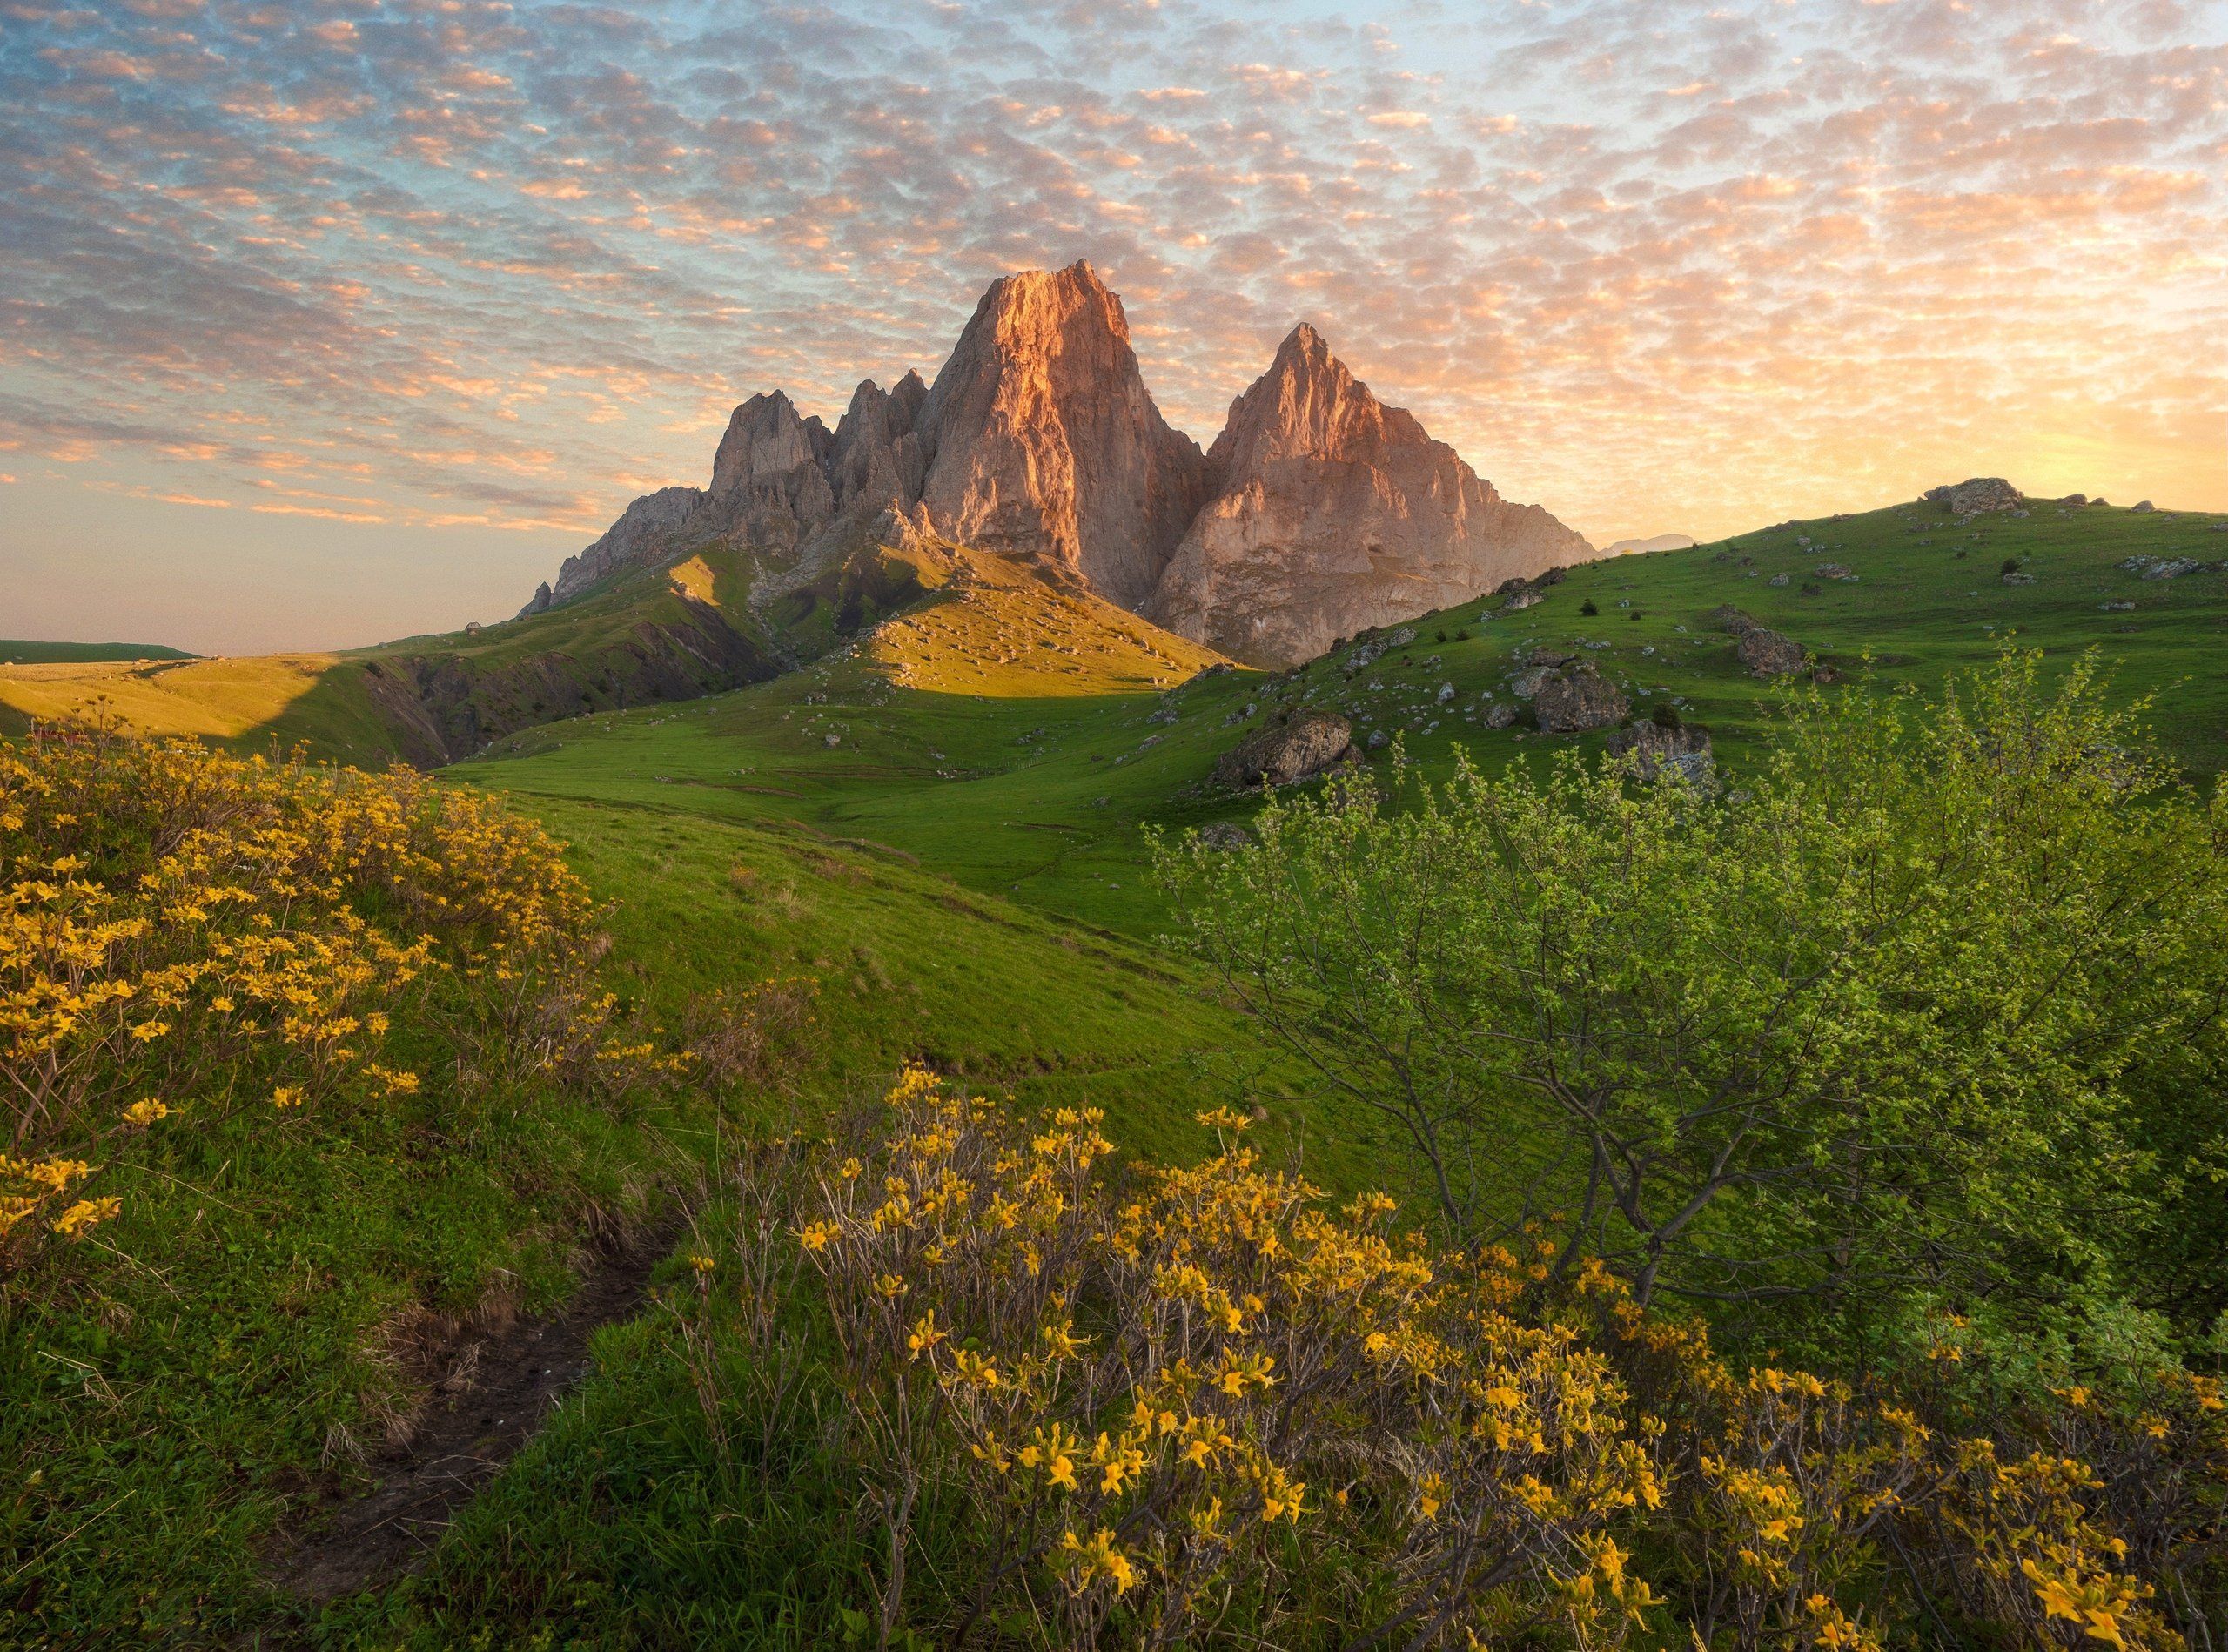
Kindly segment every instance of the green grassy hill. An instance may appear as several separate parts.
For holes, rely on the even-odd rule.
[[[1021,582],[992,558],[967,558],[968,581],[854,648],[769,682],[693,704],[645,708],[532,729],[500,742],[456,776],[544,798],[580,797],[726,821],[789,821],[827,836],[887,844],[976,887],[1115,928],[1150,932],[1160,913],[1145,880],[1141,824],[1186,827],[1250,814],[1254,804],[1208,786],[1215,758],[1278,710],[1320,707],[1351,717],[1359,740],[1394,735],[1426,769],[1444,771],[1460,746],[1488,768],[1567,742],[1598,750],[1604,735],[1559,738],[1482,726],[1488,695],[1506,700],[1520,651],[1542,646],[1583,654],[1630,691],[1635,715],[1665,699],[1711,731],[1721,762],[1737,772],[1783,689],[1746,671],[1714,611],[1728,602],[1795,638],[1822,661],[1930,694],[2014,640],[2065,661],[2092,647],[2115,665],[2122,694],[2156,696],[2154,717],[2170,749],[2197,775],[2228,769],[2228,685],[2217,666],[2228,636],[2228,518],[2036,505],[2026,517],[1987,516],[1960,527],[1936,507],[1915,506],[1782,526],[1705,546],[1583,565],[1520,611],[1495,597],[1413,621],[1409,640],[1355,672],[1351,648],[1277,676],[1234,670],[1178,688],[1183,645],[1117,610],[1027,611]],[[2121,566],[2144,557],[2202,560],[2207,566],[2168,580]],[[2030,583],[2005,583],[2008,560]]]
[[[800,651],[796,641],[749,614],[744,557],[732,551],[708,551],[674,568],[634,569],[566,607],[507,622],[345,652],[164,661],[84,657],[0,668],[0,733],[19,732],[31,722],[108,715],[138,733],[191,735],[242,749],[304,746],[313,757],[377,767],[397,758],[433,768],[469,753],[499,735],[530,723],[615,706],[689,698],[771,675]]]
[[[796,1502],[809,1473],[726,1481],[728,1443],[709,1444],[674,1307],[700,1286],[679,1254],[662,1266],[658,1303],[599,1334],[596,1370],[443,1541],[429,1574],[321,1609],[275,1589],[272,1559],[386,1467],[335,1447],[322,1417],[372,1439],[380,1404],[422,1395],[439,1369],[382,1365],[406,1327],[545,1314],[572,1288],[582,1256],[621,1230],[664,1246],[686,1210],[716,1223],[724,1132],[809,1125],[873,1094],[909,1058],[1030,1104],[1091,1103],[1125,1151],[1186,1159],[1204,1149],[1193,1111],[1237,1096],[1229,1064],[1253,1066],[1269,1114],[1252,1140],[1339,1191],[1379,1184],[1406,1164],[1368,1118],[1292,1100],[1242,1015],[1148,940],[1162,922],[1141,828],[1245,819],[1258,802],[1208,783],[1216,758],[1280,711],[1332,708],[1442,773],[1462,747],[1488,767],[1604,740],[1483,727],[1525,648],[1583,649],[1646,710],[1662,697],[1710,729],[1729,770],[1751,760],[1779,689],[1743,671],[1713,611],[1729,601],[1835,664],[1932,693],[2012,640],[2063,661],[2099,648],[2193,774],[2228,769],[2228,692],[2217,668],[2228,611],[2225,519],[2045,506],[1964,524],[1907,506],[1576,568],[1524,609],[1483,599],[1392,630],[1365,666],[1351,648],[1275,676],[1237,668],[1104,602],[1055,591],[1001,559],[934,543],[856,559],[773,601],[753,605],[746,566],[709,553],[628,575],[562,609],[479,630],[335,656],[10,667],[0,680],[0,716],[58,715],[101,695],[129,725],[242,744],[287,739],[362,762],[412,749],[453,757],[453,781],[512,793],[558,836],[601,907],[598,981],[642,1027],[674,1029],[717,991],[775,979],[812,984],[811,1064],[721,1116],[692,1085],[617,1100],[587,1089],[557,1105],[484,1105],[470,1061],[429,1051],[424,1106],[272,1124],[266,1109],[113,1152],[125,1213],[28,1291],[0,1342],[0,1444],[41,1465],[39,1488],[0,1508],[0,1643],[399,1645],[830,1642],[825,1600],[866,1600],[854,1508]],[[2172,579],[2144,579],[2137,556],[2203,562]],[[707,695],[740,670],[766,680]]]

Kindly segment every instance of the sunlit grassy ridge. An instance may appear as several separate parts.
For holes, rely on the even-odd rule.
[[[108,661],[132,661],[187,659],[194,657],[185,650],[154,644],[59,642],[0,639],[0,665],[76,663]]]

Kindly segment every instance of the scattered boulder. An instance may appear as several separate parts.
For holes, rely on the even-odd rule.
[[[1511,612],[1527,608],[1536,605],[1543,600],[1540,591],[1527,588],[1511,595],[1505,602],[1503,611]]]
[[[1517,708],[1511,702],[1495,702],[1484,713],[1480,720],[1482,726],[1488,730],[1502,730],[1513,727],[1520,718]]]
[[[2074,507],[2086,506],[2089,502],[2086,494],[2076,492],[2064,496],[2057,501],[2061,505]]]
[[[1812,671],[1812,681],[1819,685],[1829,686],[1842,681],[1843,674],[1838,667],[1822,662],[1815,666]]]
[[[2205,565],[2197,560],[2184,557],[2165,558],[2140,554],[2125,559],[2118,566],[2124,571],[2135,573],[2146,581],[2160,581],[2174,579],[2203,569]]]
[[[1707,731],[1693,726],[1668,727],[1645,721],[1612,733],[1607,747],[1613,758],[1629,758],[1637,778],[1647,782],[1667,771],[1699,784],[1709,776],[1714,764],[1710,737]]]
[[[1250,847],[1254,841],[1252,836],[1245,828],[1232,822],[1214,822],[1198,829],[1195,836],[1199,847],[1211,850],[1232,850]]]
[[[2132,612],[2137,605],[2131,601],[2108,601],[2099,605],[2101,611],[2108,613]]]
[[[1758,677],[1773,677],[1790,675],[1803,668],[1805,653],[1801,645],[1783,634],[1754,623],[1740,633],[1736,650],[1741,663]]]
[[[1310,713],[1293,719],[1291,722],[1262,729],[1217,761],[1215,780],[1225,787],[1285,786],[1324,772],[1352,752],[1351,726],[1345,718],[1325,713]]]
[[[1848,581],[1855,581],[1859,577],[1855,570],[1846,565],[1829,561],[1817,564],[1812,571],[1816,576],[1832,580]]]
[[[2146,514],[2154,512],[2156,507],[2151,500],[2144,500],[2138,501],[2130,508],[2132,514]]]
[[[2035,576],[2018,571],[2004,572],[2001,576],[2002,583],[2008,586],[2033,585],[2036,581]]]
[[[1728,633],[1739,636],[1756,628],[1757,622],[1742,610],[1730,604],[1722,604],[1712,612],[1712,622]]]
[[[1947,507],[1953,514],[1964,515],[1990,511],[2014,511],[2024,502],[2019,492],[2003,478],[1971,478],[1963,483],[1936,487],[1922,496],[1926,502]]]
[[[1783,572],[1773,575],[1768,582],[1774,588],[1783,588],[1790,584],[1790,575]]]
[[[1569,668],[1541,670],[1532,697],[1540,730],[1553,734],[1578,733],[1617,724],[1628,714],[1630,701],[1619,688],[1599,675],[1590,665],[1581,664]]]

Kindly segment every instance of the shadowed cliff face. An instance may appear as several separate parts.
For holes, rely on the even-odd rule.
[[[1020,561],[1057,584],[1084,588],[1249,662],[1281,666],[1315,656],[1334,638],[1479,595],[1505,579],[1592,556],[1587,542],[1539,507],[1510,504],[1406,412],[1380,404],[1304,323],[1286,340],[1268,373],[1233,404],[1228,423],[1208,455],[1164,421],[1142,381],[1120,300],[1081,262],[1060,272],[1023,272],[991,284],[931,388],[909,372],[889,392],[862,382],[832,434],[775,390],[739,406],[718,448],[709,488],[671,487],[639,500],[527,608],[528,614],[571,599],[626,567],[656,563],[712,541],[748,549],[767,568],[804,581],[857,549],[894,520]]]
[[[362,663],[364,688],[394,734],[399,755],[422,767],[438,767],[473,755],[494,739],[524,728],[605,709],[694,698],[767,679],[781,668],[711,604],[682,600],[677,617],[642,617],[591,648],[554,648],[493,659],[453,648],[413,650],[400,645]]]

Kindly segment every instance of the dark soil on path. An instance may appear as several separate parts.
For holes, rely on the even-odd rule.
[[[406,1447],[372,1462],[378,1482],[370,1492],[323,1503],[305,1513],[291,1539],[275,1552],[269,1573],[273,1584],[311,1605],[332,1601],[393,1579],[423,1561],[460,1508],[539,1431],[556,1401],[588,1373],[588,1339],[598,1327],[632,1317],[644,1301],[651,1273],[666,1249],[652,1242],[619,1255],[599,1255],[563,1311],[548,1319],[515,1322],[468,1339],[457,1348],[453,1377],[440,1383]]]

